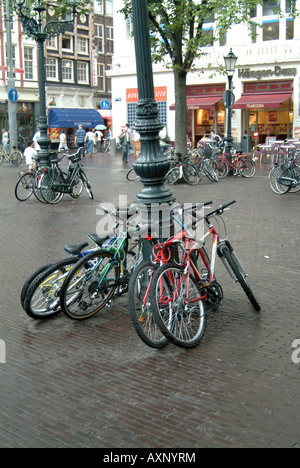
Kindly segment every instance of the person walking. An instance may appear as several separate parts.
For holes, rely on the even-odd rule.
[[[8,132],[4,129],[2,129],[2,147],[4,150],[8,150],[8,147],[7,149],[9,139]]]
[[[100,130],[96,130],[95,132],[96,138],[97,152],[101,153],[101,146],[103,134]]]
[[[80,124],[79,123],[78,128],[75,133],[75,145],[77,145],[77,148],[84,148],[86,133],[82,126],[82,124]],[[82,152],[84,158],[84,152]]]
[[[95,133],[91,130],[93,129],[89,129],[90,130],[86,133],[85,140],[86,144],[87,142],[87,148],[89,156],[89,158],[91,158],[93,153],[94,146],[95,140]]]
[[[33,168],[34,170],[36,166],[36,162],[35,157],[37,155],[37,151],[34,148],[34,142],[31,140],[27,142],[27,146],[23,153],[25,160],[26,164],[28,164],[29,173],[30,172],[32,172]]]
[[[134,152],[134,156],[135,160],[137,159],[141,150],[140,134],[135,130],[133,132],[133,138]]]
[[[60,142],[59,144],[58,151],[61,151],[63,149],[66,151],[68,151],[68,148],[66,138],[66,136],[63,130],[60,134],[59,138]]]
[[[40,131],[37,127],[37,129],[33,137],[33,146],[36,151],[39,151],[41,149],[39,143],[38,145],[37,139],[40,138]]]
[[[128,157],[130,152],[130,148],[132,143],[131,140],[131,136],[128,123],[122,129],[122,131],[119,137],[120,144],[122,145],[122,158],[123,162],[128,163]]]

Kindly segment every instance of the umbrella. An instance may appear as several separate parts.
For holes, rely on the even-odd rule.
[[[98,124],[96,127],[95,125],[95,129],[98,130],[104,130],[108,128],[106,126],[102,124]]]

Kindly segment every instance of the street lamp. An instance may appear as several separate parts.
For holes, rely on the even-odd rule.
[[[224,57],[225,66],[227,74],[228,80],[228,91],[226,96],[226,100],[225,104],[227,108],[227,117],[226,134],[224,146],[224,152],[228,154],[232,154],[233,144],[232,145],[233,139],[231,131],[232,110],[232,106],[234,103],[234,95],[232,89],[232,81],[236,63],[237,62],[237,58],[230,48],[230,51],[226,57]]]
[[[48,137],[47,133],[48,123],[47,125],[46,104],[45,75],[45,67],[44,44],[45,40],[59,35],[64,32],[69,28],[73,26],[76,15],[76,8],[77,4],[75,0],[68,0],[67,5],[71,10],[71,17],[67,20],[52,20],[46,23],[44,22],[43,14],[46,9],[41,3],[41,0],[37,0],[37,5],[33,9],[36,13],[36,18],[33,17],[32,10],[28,8],[26,0],[15,0],[14,8],[21,22],[23,29],[27,36],[33,38],[37,42],[38,50],[39,91],[39,100],[40,109],[38,121],[40,136],[38,139],[38,143],[41,149],[38,152],[38,158],[41,165],[49,165],[49,148],[51,141]]]
[[[137,194],[135,201],[141,212],[141,216],[142,224],[149,224],[149,229],[152,222],[159,220],[159,237],[164,237],[165,228],[169,230],[172,224],[168,207],[174,202],[175,198],[168,188],[164,186],[165,177],[170,167],[170,160],[163,155],[160,148],[159,137],[159,133],[163,126],[160,121],[158,115],[158,107],[154,97],[154,90],[149,28],[147,2],[147,0],[132,0],[134,38],[136,58],[137,77],[139,100],[137,106],[137,116],[135,128],[140,135],[141,147],[140,155],[133,165],[135,172],[139,175],[144,186],[141,191]],[[144,252],[144,258],[148,255]],[[156,212],[153,210],[156,206]]]

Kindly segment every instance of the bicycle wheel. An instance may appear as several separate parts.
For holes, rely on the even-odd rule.
[[[1,150],[0,155],[0,166],[2,164],[3,160],[3,155]]]
[[[83,182],[85,188],[87,192],[90,199],[92,199],[94,198],[90,183],[89,182],[87,177],[84,171],[81,168],[80,175],[80,176]]]
[[[198,172],[194,166],[191,163],[187,162],[183,164],[183,177],[186,182],[191,185],[195,185],[198,184],[199,180],[200,180]]]
[[[70,192],[71,197],[74,198],[78,198],[81,194],[83,190],[83,186],[84,186],[83,182],[81,178],[77,176],[75,180],[74,184],[72,187],[72,192]]]
[[[245,293],[256,311],[260,311],[260,306],[255,298],[253,293],[246,280],[244,276],[245,276],[240,267],[238,263],[240,263],[226,245],[220,246],[220,251],[227,261],[236,279],[240,284]]]
[[[59,296],[62,285],[67,274],[77,261],[76,257],[69,257],[71,258],[64,259],[40,273],[30,284],[25,295],[23,307],[28,316],[37,319],[43,319],[52,317],[60,313],[61,311]]]
[[[186,348],[192,348],[199,344],[205,332],[207,319],[206,320],[205,305],[204,300],[197,300],[201,295],[197,284],[193,277],[185,275],[183,270],[179,267],[166,264],[157,269],[153,277],[150,292],[150,301],[152,305],[155,320],[165,337],[178,346]]]
[[[22,157],[23,157],[21,152],[17,150],[16,150],[11,153],[9,161],[12,166],[16,167],[20,165],[22,161]]]
[[[172,185],[178,181],[180,177],[180,169],[177,165],[169,170],[165,177],[165,183],[168,185]]]
[[[33,192],[37,200],[41,202],[42,203],[47,203],[44,199],[41,194],[41,180],[44,174],[42,171],[43,170],[39,170],[36,175],[34,180],[33,187]]]
[[[244,177],[249,178],[254,176],[256,169],[255,163],[252,159],[245,157],[239,158],[239,159],[237,167],[238,172]]]
[[[213,167],[209,165],[206,161],[203,161],[203,169],[204,173],[208,178],[210,181],[214,182],[218,182],[218,176]]]
[[[274,193],[281,195],[287,193],[290,189],[291,188],[287,185],[283,185],[278,182],[278,179],[284,174],[287,169],[283,166],[277,166],[273,167],[269,174],[269,183],[271,188]]]
[[[139,179],[139,177],[134,170],[134,168],[131,168],[127,174],[126,175],[126,179],[129,181],[133,181]]]
[[[210,161],[210,166],[212,167],[216,174],[219,180],[227,176],[229,169],[229,168],[226,162],[221,160],[217,158],[215,158]]]
[[[56,204],[62,200],[64,193],[56,190],[53,186],[54,184],[58,185],[64,182],[63,176],[59,172],[55,171],[51,171],[50,175],[46,171],[41,178],[40,183],[40,193],[45,202],[51,204]]]
[[[60,300],[61,307],[65,315],[69,318],[77,320],[81,320],[86,319],[94,315],[104,307],[110,300],[119,284],[120,274],[119,262],[114,259],[114,255],[107,251],[101,250],[87,255],[79,261],[76,266],[68,275],[61,289]]]
[[[32,195],[33,191],[33,187],[34,183],[35,175],[29,172],[24,174],[23,174],[17,183],[15,189],[15,194],[16,198],[20,201],[24,201],[26,200]]]
[[[128,295],[129,303],[129,310],[132,322],[136,332],[142,341],[149,346],[153,348],[162,348],[168,343],[168,339],[163,335],[156,323],[152,311],[152,307],[150,301],[149,292],[153,276],[158,266],[150,262],[144,262],[136,267],[131,276],[129,284],[129,291]]]
[[[53,264],[46,264],[34,271],[26,280],[24,284],[22,289],[20,298],[23,309],[24,307],[24,302],[25,298],[28,288],[34,279],[41,273],[50,267],[52,267]]]

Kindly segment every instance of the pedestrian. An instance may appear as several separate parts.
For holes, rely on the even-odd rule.
[[[210,138],[213,142],[215,146],[219,146],[222,142],[222,138],[218,135],[216,134],[214,130],[213,129],[210,133]]]
[[[77,145],[77,148],[83,148],[85,144],[85,139],[86,133],[82,126],[82,124],[80,124],[79,123],[78,128],[75,133],[75,145]],[[81,153],[83,153],[83,157],[85,157],[84,152]]]
[[[27,146],[23,153],[24,155],[25,161],[28,166],[29,172],[33,172],[31,171],[36,168],[36,162],[35,158],[37,154],[37,152],[34,148],[34,143],[31,139],[27,142]]]
[[[40,131],[37,127],[37,129],[33,137],[33,146],[36,151],[39,151],[41,149],[39,143],[38,145],[37,139],[40,138]]]
[[[122,158],[123,162],[128,163],[128,159],[132,142],[131,141],[131,136],[128,123],[120,130],[122,130],[120,136],[119,134],[119,139],[120,143],[122,146]]]
[[[9,137],[8,132],[4,129],[2,129],[2,147],[4,150],[8,150],[7,146],[8,146]]]
[[[95,139],[95,135],[91,128],[86,134],[85,139],[86,144],[87,142],[87,148],[89,156],[89,158],[91,158],[93,153]]]
[[[100,130],[98,130],[95,132],[96,138],[97,152],[101,152],[101,146],[103,134]]]
[[[63,149],[67,151],[68,151],[68,148],[66,138],[66,133],[65,135],[64,131],[61,131],[60,135],[59,136],[60,143],[59,144],[58,151],[61,151]]]
[[[134,158],[137,159],[141,150],[140,134],[135,130],[133,132],[133,136],[134,154]]]

